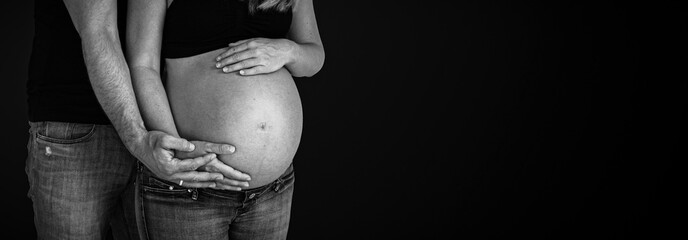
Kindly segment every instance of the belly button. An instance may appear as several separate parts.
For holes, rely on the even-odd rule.
[[[265,131],[267,130],[267,123],[265,122],[260,122],[258,126],[260,130]]]

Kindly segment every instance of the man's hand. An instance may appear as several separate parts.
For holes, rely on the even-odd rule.
[[[215,188],[219,189],[240,191],[241,189],[249,186],[250,176],[235,169],[229,166],[223,162],[215,158],[200,168],[202,170],[208,172],[221,173],[225,178],[215,181],[217,185]],[[230,154],[234,152],[235,147],[227,144],[219,144],[200,141],[191,141],[192,144],[195,145],[195,149],[191,152],[177,151],[175,153],[176,158],[185,159],[195,158],[206,155],[210,153],[223,154]]]
[[[139,145],[140,149],[136,157],[158,177],[173,182],[178,183],[183,180],[182,187],[199,188],[216,187],[216,181],[221,181],[224,177],[221,173],[202,172],[196,171],[199,167],[203,166],[216,159],[216,153],[205,154],[195,158],[181,160],[174,155],[174,151],[180,151],[193,152],[195,148],[194,144],[184,139],[178,138],[159,131],[149,131],[143,138]]]

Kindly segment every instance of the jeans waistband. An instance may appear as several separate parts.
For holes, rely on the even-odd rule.
[[[235,199],[249,199],[253,198],[258,195],[258,196],[271,189],[280,190],[278,189],[285,182],[291,178],[293,178],[293,162],[277,179],[270,183],[256,188],[248,189],[243,189],[239,191],[227,190],[221,190],[209,188],[200,188],[196,189],[196,190],[205,192],[212,195],[220,197],[225,197]],[[139,172],[154,178],[160,181],[166,182],[168,184],[177,186],[175,185],[177,184],[157,177],[143,164],[139,162]],[[191,189],[195,188],[179,187],[174,188]]]
[[[80,126],[106,127],[111,128],[114,130],[114,126],[110,124],[104,124],[82,123],[63,122],[45,121],[39,121],[35,122],[31,121],[28,121],[29,126],[31,131],[36,132],[43,132],[47,130],[45,129],[52,128],[72,128]]]

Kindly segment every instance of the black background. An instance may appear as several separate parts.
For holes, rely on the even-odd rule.
[[[580,1],[549,1],[554,3],[503,1],[463,1],[449,5],[444,1],[315,1],[318,24],[327,55],[324,68],[315,77],[296,79],[304,106],[304,132],[295,165],[298,173],[289,239],[438,239],[448,235],[454,238],[501,238],[519,236],[554,239],[571,238],[620,239],[669,236],[683,233],[684,224],[679,224],[685,213],[678,205],[686,200],[678,197],[687,189],[678,182],[683,171],[678,164],[686,159],[686,99],[688,87],[686,72],[686,8],[679,1],[635,5],[625,2],[597,1],[593,4]],[[2,2],[2,100],[5,156],[2,177],[2,232],[34,238],[31,202],[26,196],[28,184],[24,169],[28,126],[26,116],[25,84],[33,30],[32,1]]]

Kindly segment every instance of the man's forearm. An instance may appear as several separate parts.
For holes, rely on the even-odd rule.
[[[138,143],[142,140],[147,131],[144,125],[137,105],[130,78],[130,74],[121,47],[118,34],[116,30],[98,30],[81,34],[82,42],[82,49],[90,81],[96,96],[103,109],[114,126],[128,150],[136,155]]]

